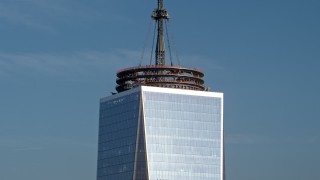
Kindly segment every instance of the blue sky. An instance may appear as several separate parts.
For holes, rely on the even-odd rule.
[[[110,95],[115,86],[115,72],[122,68],[138,65],[150,21],[150,15],[156,5],[156,1],[138,0],[134,1],[120,0],[0,0],[0,179],[9,180],[27,179],[66,180],[75,179],[80,180],[95,179],[96,169],[99,98]],[[182,65],[201,69],[206,72],[206,84],[212,91],[225,92],[226,171],[228,180],[261,180],[280,179],[287,180],[320,179],[318,171],[320,156],[320,110],[318,102],[320,102],[320,61],[320,1],[314,0],[231,0],[227,1],[209,0],[196,1],[192,0],[176,1],[165,1],[172,18],[170,23]],[[144,64],[148,63],[148,58],[144,58]]]

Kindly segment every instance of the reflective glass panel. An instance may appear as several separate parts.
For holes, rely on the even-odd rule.
[[[222,139],[223,137],[221,108],[223,99],[218,97],[189,95],[143,91],[143,108],[146,133],[145,134],[146,138],[147,156],[149,175],[150,180],[166,180],[170,179],[177,180],[222,180],[223,156],[222,147],[223,146]]]
[[[98,169],[97,174],[98,180],[129,180],[133,178],[137,132],[139,114],[140,98],[140,92],[136,92],[131,94],[109,100],[100,102],[99,140],[98,157]]]

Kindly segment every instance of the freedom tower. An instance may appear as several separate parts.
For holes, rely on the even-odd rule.
[[[202,70],[174,65],[172,61],[168,31],[169,12],[164,8],[163,0],[158,0],[158,6],[153,12],[152,17],[155,21],[154,38],[155,48],[151,56],[150,63],[154,57],[154,64],[141,65],[124,69],[117,72],[116,89],[118,93],[100,99],[99,132],[98,161],[97,180],[224,180],[223,103],[223,93],[209,92],[204,83]],[[166,63],[166,50],[165,39],[167,43],[171,63]]]

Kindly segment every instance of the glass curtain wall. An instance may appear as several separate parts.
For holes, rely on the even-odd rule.
[[[217,180],[222,180],[222,160],[223,156],[222,147],[222,117],[221,112],[222,98],[201,96],[164,93],[143,91],[143,105],[147,154],[149,177],[150,180]]]
[[[98,180],[130,180],[133,178],[135,155],[138,122],[140,106],[140,92],[136,92],[125,96],[105,101],[102,100],[100,104],[99,138],[98,159],[98,169],[97,174]]]

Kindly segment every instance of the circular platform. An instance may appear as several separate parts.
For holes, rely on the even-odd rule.
[[[180,66],[171,66],[153,65],[148,66],[140,66],[123,69],[117,72],[118,79],[116,81],[117,84],[116,89],[119,93],[139,86],[148,86],[161,87],[183,89],[204,91],[208,90],[204,87],[204,79],[203,81],[204,74],[201,70],[182,67]]]

